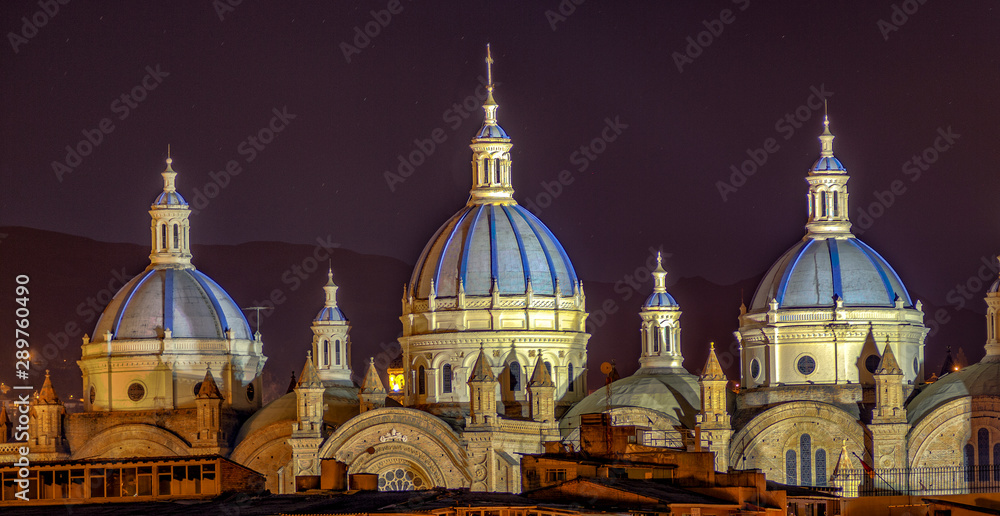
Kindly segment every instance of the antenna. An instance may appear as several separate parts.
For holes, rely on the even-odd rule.
[[[248,310],[254,310],[256,313],[256,332],[259,333],[260,331],[260,311],[269,309],[271,307],[257,306],[253,306],[251,307],[247,307],[240,309],[245,311]]]

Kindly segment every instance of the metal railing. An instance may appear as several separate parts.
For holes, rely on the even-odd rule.
[[[843,497],[906,495],[940,495],[1000,492],[1000,465],[985,465],[983,466],[962,466],[907,468],[879,468],[870,470],[856,469],[835,472],[829,480],[829,485],[841,488]]]

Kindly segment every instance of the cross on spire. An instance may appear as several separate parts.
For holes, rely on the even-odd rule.
[[[493,86],[491,67],[494,61],[491,56],[490,48],[490,44],[487,42],[487,56],[485,60],[487,67],[487,76],[488,87],[491,91]]]

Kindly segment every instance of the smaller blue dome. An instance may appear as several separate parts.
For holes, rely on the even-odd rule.
[[[347,321],[347,319],[339,307],[323,307],[314,319],[315,322],[324,321]]]
[[[822,157],[817,160],[811,170],[818,171],[842,171],[846,172],[845,168],[839,160],[833,156],[828,157]]]
[[[499,138],[510,139],[507,134],[499,125],[494,123],[495,124],[484,124],[474,137],[478,139],[483,138]]]
[[[653,292],[644,303],[643,308],[670,307],[678,307],[679,305],[669,293],[663,292]]]
[[[156,199],[153,204],[161,206],[178,206],[187,205],[186,200],[176,191],[174,192],[162,192]]]

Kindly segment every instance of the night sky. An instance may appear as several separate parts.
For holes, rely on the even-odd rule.
[[[469,140],[482,121],[480,93],[486,42],[492,43],[499,122],[512,138],[514,197],[538,214],[561,241],[583,279],[615,284],[643,267],[652,247],[664,250],[669,286],[680,277],[701,277],[720,286],[759,276],[804,233],[807,169],[818,156],[824,96],[828,101],[835,152],[850,172],[850,212],[858,235],[891,262],[913,296],[953,314],[961,308],[983,312],[981,269],[1000,249],[996,129],[1000,116],[997,2],[889,1],[823,2],[740,0],[697,2],[411,2],[207,2],[43,2],[18,0],[3,3],[0,93],[0,224],[55,231],[110,242],[149,244],[148,207],[163,183],[159,174],[170,143],[180,191],[194,207],[191,236],[194,244],[235,244],[266,240],[309,245],[328,235],[343,249],[413,262],[439,225],[464,205],[471,182]],[[981,341],[961,343],[973,357],[982,355]],[[194,263],[209,274],[228,264],[198,261]],[[738,292],[726,307],[735,330]],[[0,244],[0,257],[20,250]]]

